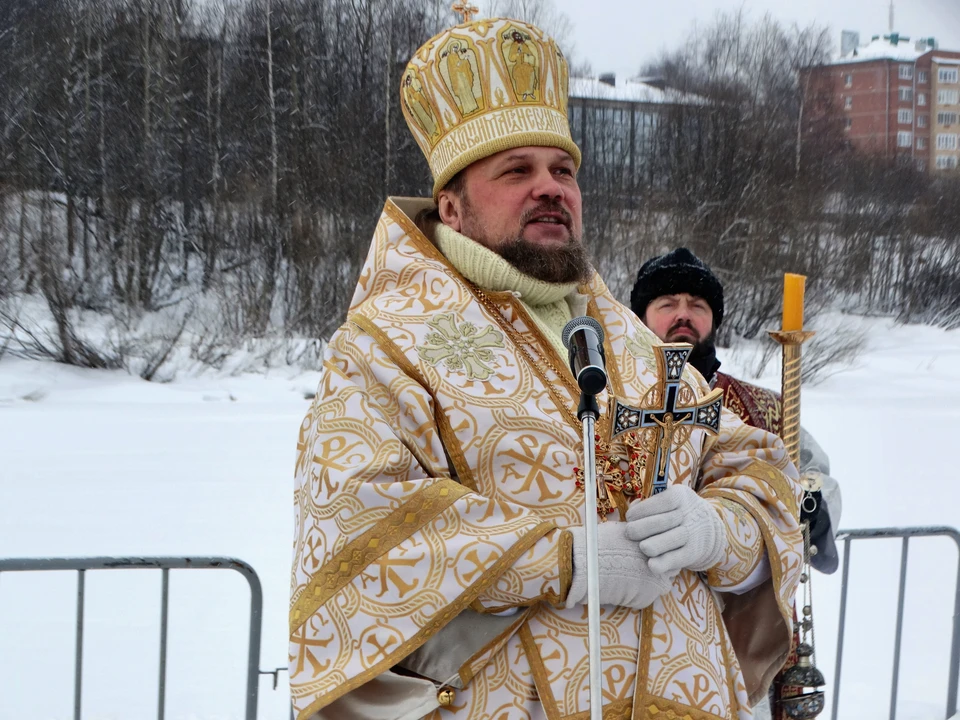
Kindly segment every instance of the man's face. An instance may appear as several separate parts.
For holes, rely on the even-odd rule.
[[[685,293],[659,296],[648,305],[642,321],[664,342],[683,342],[696,344],[709,337],[713,326],[713,313],[711,307],[703,298]]]
[[[576,178],[576,168],[573,158],[561,149],[549,147],[525,147],[504,151],[470,165],[463,172],[463,186],[460,193],[444,189],[438,199],[440,216],[445,224],[499,254],[524,273],[548,282],[574,282],[588,279],[591,272],[589,261],[581,241],[582,229],[581,195]]]

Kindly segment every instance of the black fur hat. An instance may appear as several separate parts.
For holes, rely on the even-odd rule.
[[[722,324],[724,308],[723,287],[717,277],[711,272],[710,268],[686,248],[678,248],[667,254],[652,258],[642,265],[631,293],[631,308],[636,315],[642,318],[650,302],[660,296],[684,293],[704,298],[713,311],[714,329]]]

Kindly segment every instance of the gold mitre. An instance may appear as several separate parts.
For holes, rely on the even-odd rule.
[[[402,108],[408,126],[426,157],[434,179],[433,198],[460,171],[474,162],[504,150],[527,146],[547,146],[561,148],[570,154],[579,168],[582,154],[571,138],[567,113],[568,69],[566,59],[554,40],[532,25],[512,19],[498,18],[466,22],[438,34],[422,46],[407,65],[401,81]]]

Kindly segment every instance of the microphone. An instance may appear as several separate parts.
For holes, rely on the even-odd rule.
[[[590,317],[580,316],[572,319],[565,326],[562,332],[562,342],[568,350],[568,357],[570,368],[583,394],[593,396],[605,389],[607,380],[603,347],[604,332],[600,324]]]

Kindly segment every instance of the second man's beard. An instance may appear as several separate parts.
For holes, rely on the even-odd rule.
[[[719,367],[719,363],[716,358],[716,331],[711,329],[711,332],[703,339],[693,344],[693,348],[688,358],[688,363],[698,370],[709,383]]]

